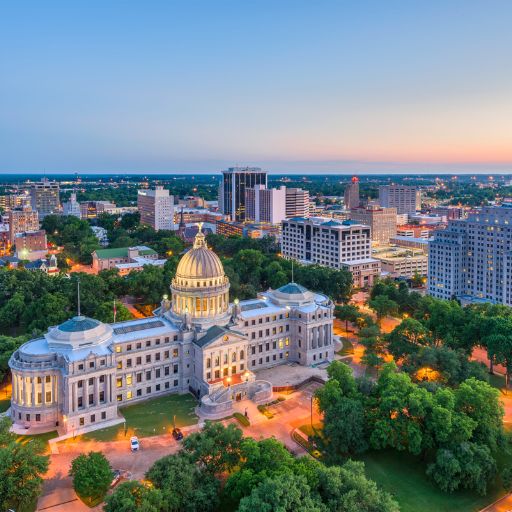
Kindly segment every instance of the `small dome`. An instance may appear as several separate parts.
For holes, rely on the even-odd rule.
[[[207,246],[204,234],[200,228],[195,238],[193,247],[183,256],[178,265],[176,273],[176,277],[188,279],[207,279],[223,277],[225,275],[222,263],[217,255],[211,250]]]
[[[83,316],[75,316],[56,327],[50,328],[45,337],[50,348],[75,349],[82,348],[88,346],[101,344],[112,336],[113,332],[112,327],[97,320]]]
[[[274,300],[281,304],[302,304],[309,303],[314,301],[315,295],[303,286],[297,283],[291,282],[270,293]]]
[[[65,332],[78,332],[90,330],[95,328],[102,323],[94,319],[83,316],[76,316],[66,321],[62,324],[58,326],[58,330]]]

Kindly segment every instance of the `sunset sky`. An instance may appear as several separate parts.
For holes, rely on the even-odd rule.
[[[0,3],[0,172],[209,172],[237,164],[259,165],[273,172],[512,172],[512,2],[506,0],[380,1],[219,0],[145,1],[47,1]]]

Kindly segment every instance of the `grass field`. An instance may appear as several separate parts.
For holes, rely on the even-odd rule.
[[[192,394],[179,395],[173,394],[121,408],[121,412],[126,420],[126,437],[124,424],[93,431],[80,437],[85,440],[108,441],[126,438],[135,435],[142,438],[161,434],[170,431],[173,425],[173,416],[176,416],[176,427],[183,427],[196,424],[198,420],[193,408],[198,404]]]
[[[337,354],[341,356],[353,355],[354,353],[354,348],[352,342],[347,339],[343,338],[342,339],[342,343],[343,345],[341,350],[337,351]]]
[[[430,482],[424,473],[426,469],[419,459],[408,454],[389,450],[367,452],[359,457],[365,464],[367,476],[376,481],[379,486],[395,496],[400,505],[401,512],[453,512],[457,511],[470,512],[478,511],[505,494],[498,479],[488,491],[487,496],[481,496],[475,493],[467,491],[461,491],[450,494],[444,493]]]

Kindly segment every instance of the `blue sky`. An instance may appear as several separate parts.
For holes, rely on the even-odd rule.
[[[0,172],[209,172],[234,164],[260,165],[274,172],[512,172],[512,2],[503,0],[469,1],[316,1],[260,0],[57,2],[48,1],[0,3]]]

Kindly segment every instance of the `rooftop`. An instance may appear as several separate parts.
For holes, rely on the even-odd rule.
[[[137,246],[133,247],[114,248],[104,249],[98,249],[94,251],[99,259],[120,258],[124,257],[128,257],[128,251],[131,249],[138,249],[140,257],[141,256],[153,255],[158,254],[154,250],[146,246]]]

